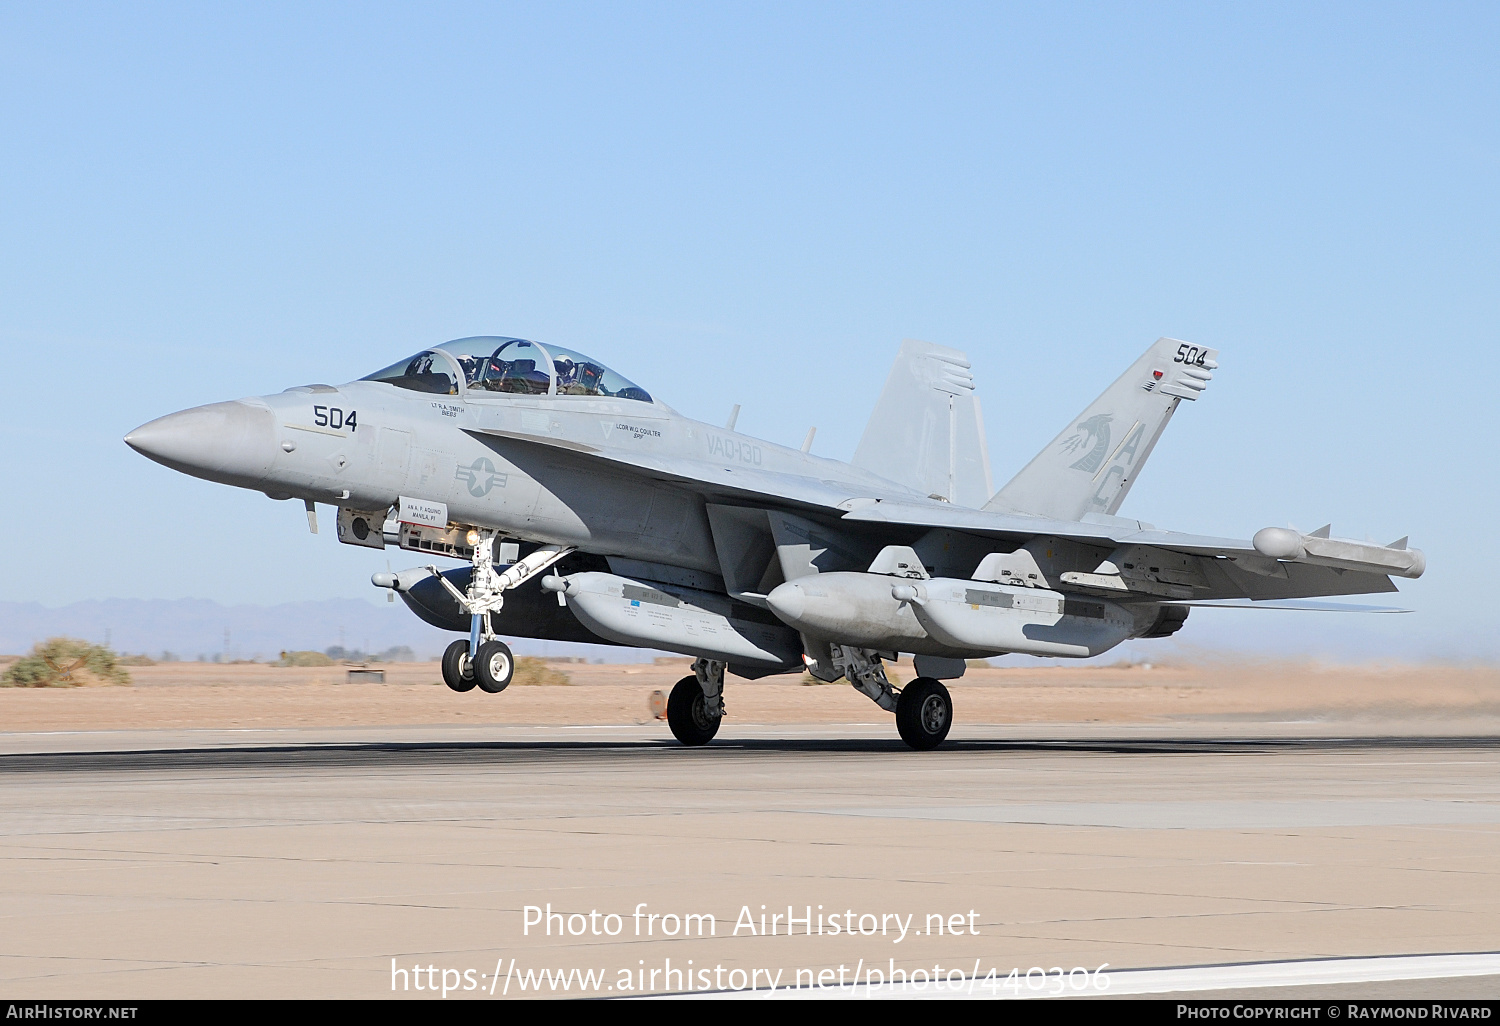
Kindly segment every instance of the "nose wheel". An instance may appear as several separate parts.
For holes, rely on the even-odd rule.
[[[492,694],[502,692],[509,684],[514,674],[515,665],[511,650],[504,642],[497,640],[490,640],[479,645],[478,656],[474,663],[474,675],[481,690]]]
[[[950,694],[940,680],[920,676],[902,689],[897,699],[895,714],[899,735],[910,747],[917,750],[930,750],[941,744],[947,737],[953,721],[953,708]]]
[[[459,639],[448,646],[442,658],[441,665],[443,680],[448,687],[457,692],[466,692],[473,689],[477,682],[472,661],[469,655],[469,641]]]

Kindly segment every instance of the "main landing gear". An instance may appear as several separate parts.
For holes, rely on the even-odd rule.
[[[502,572],[497,572],[492,557],[495,532],[476,529],[469,533],[473,548],[471,581],[466,592],[461,592],[433,566],[426,567],[471,617],[470,639],[453,642],[443,654],[442,671],[445,683],[455,691],[469,691],[476,686],[488,693],[499,693],[507,687],[514,676],[515,662],[511,649],[491,630],[491,614],[503,608],[503,593],[526,582],[572,552],[572,548],[553,545],[542,546]]]
[[[929,677],[917,677],[899,691],[892,686],[885,673],[880,652],[840,645],[829,645],[829,660],[834,670],[847,678],[853,686],[885,710],[894,712],[899,736],[913,749],[921,751],[934,749],[946,739],[953,721],[953,707],[950,693],[940,680]]]
[[[945,740],[952,725],[953,711],[951,696],[943,683],[935,678],[918,677],[900,691],[895,711],[897,729],[902,739],[912,748],[918,750],[932,750]]]
[[[683,678],[674,686],[668,698],[667,711],[668,724],[674,735],[683,745],[693,747],[705,745],[716,735],[725,712],[722,697],[725,662],[700,658],[693,663],[694,674]]]

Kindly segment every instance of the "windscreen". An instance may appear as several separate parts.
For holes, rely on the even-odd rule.
[[[468,389],[482,392],[539,395],[594,396],[653,402],[649,393],[596,360],[576,352],[523,339],[495,336],[476,336],[448,342],[372,374],[361,380],[378,381],[419,392],[453,395],[459,394],[459,376]]]
[[[444,355],[432,350],[428,350],[365,377],[361,380],[384,382],[413,391],[436,394],[457,395],[458,389],[453,367]]]

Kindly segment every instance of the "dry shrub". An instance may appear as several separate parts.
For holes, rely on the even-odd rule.
[[[324,653],[316,651],[282,651],[277,665],[285,667],[320,667],[333,665],[334,660]]]
[[[11,665],[0,680],[0,685],[12,687],[73,687],[127,685],[131,682],[129,674],[120,664],[115,654],[106,647],[67,637],[57,637],[35,644],[31,653]]]
[[[554,686],[569,685],[572,681],[568,674],[553,668],[543,659],[535,657],[518,657],[515,661],[514,674],[511,683],[515,685],[532,686]]]

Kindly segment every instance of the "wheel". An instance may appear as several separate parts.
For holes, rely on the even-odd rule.
[[[491,640],[480,645],[475,663],[475,676],[481,689],[489,693],[499,693],[507,687],[514,674],[515,663],[511,651],[503,641]]]
[[[897,700],[896,721],[900,736],[911,748],[924,751],[935,748],[945,740],[952,725],[953,711],[951,696],[941,681],[926,676],[915,679],[902,690]]]
[[[686,746],[700,746],[709,742],[716,734],[721,722],[721,718],[708,716],[705,698],[696,676],[688,676],[679,681],[672,689],[667,704],[667,720],[674,736]]]
[[[469,644],[467,640],[458,640],[449,645],[443,654],[441,665],[444,682],[454,691],[465,692],[473,689],[477,682],[473,670],[472,662],[469,657]]]

